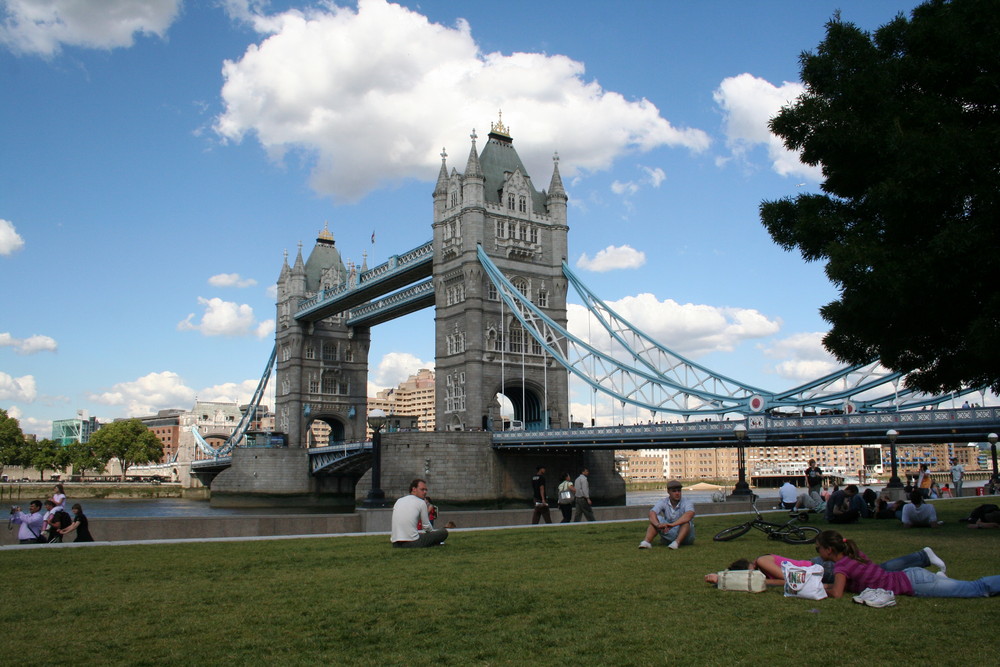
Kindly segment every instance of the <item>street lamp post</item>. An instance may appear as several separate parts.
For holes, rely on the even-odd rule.
[[[385,506],[385,495],[381,487],[381,430],[387,420],[385,412],[380,409],[374,409],[368,413],[367,422],[373,431],[372,446],[372,472],[371,477],[372,487],[363,504],[364,508],[380,508]]]
[[[737,440],[738,476],[738,480],[731,495],[737,497],[748,497],[753,496],[746,478],[746,471],[745,448],[744,444],[747,434],[747,427],[743,424],[738,424],[733,428],[733,432]]]
[[[999,436],[995,433],[990,433],[987,438],[991,445],[991,451],[993,474],[993,480],[994,486],[1000,477],[1000,473],[998,473],[997,442]]]
[[[896,430],[891,429],[887,431],[886,435],[890,443],[890,452],[891,476],[887,488],[902,488],[903,486],[897,472],[897,465],[896,442],[899,434]]]

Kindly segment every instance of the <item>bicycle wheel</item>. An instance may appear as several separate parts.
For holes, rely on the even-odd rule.
[[[752,528],[750,523],[740,524],[723,530],[714,536],[714,541],[728,541],[739,537],[747,533]]]
[[[807,544],[812,543],[821,531],[817,528],[809,526],[791,526],[784,530],[780,535],[780,539],[789,544]]]

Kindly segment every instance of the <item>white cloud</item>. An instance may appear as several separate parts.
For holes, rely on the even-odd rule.
[[[640,188],[639,184],[632,181],[624,182],[616,180],[611,183],[611,189],[614,194],[621,195],[631,195],[636,193]]]
[[[162,37],[178,15],[182,0],[100,0],[99,4],[92,0],[4,0],[0,5],[0,43],[5,44],[16,53],[52,56],[58,53],[64,45],[101,49],[131,46],[137,33]]]
[[[780,377],[801,382],[812,380],[833,372],[843,366],[822,346],[823,332],[809,332],[796,334],[777,341],[768,347],[761,347],[766,357],[779,360],[773,371]]]
[[[29,403],[34,401],[37,396],[37,392],[35,378],[31,375],[27,375],[17,378],[0,371],[0,400],[9,400]]]
[[[24,246],[24,240],[17,232],[15,227],[12,222],[4,219],[0,219],[0,254],[5,256],[10,255],[19,250]]]
[[[199,297],[198,302],[205,307],[200,324],[193,323],[196,314],[192,313],[176,325],[179,331],[198,331],[207,336],[242,336],[253,335],[262,339],[274,331],[274,320],[256,321],[253,310],[249,305],[225,301],[217,297],[209,299]]]
[[[585,252],[577,260],[576,267],[595,272],[605,272],[620,269],[634,269],[643,266],[646,260],[645,253],[626,245],[621,246],[611,246],[599,251],[591,260]]]
[[[654,168],[642,166],[641,169],[647,173],[647,182],[654,188],[659,188],[660,186],[666,178],[665,172],[659,167]]]
[[[726,143],[734,158],[742,162],[748,161],[748,154],[757,146],[765,146],[773,170],[783,176],[805,177],[818,182],[822,180],[821,168],[802,164],[797,153],[787,150],[780,139],[769,130],[768,123],[784,106],[793,102],[806,89],[801,83],[785,82],[778,87],[763,79],[745,73],[724,79],[713,95],[716,103],[721,107],[724,115],[723,129],[727,139]],[[722,158],[718,163],[723,164],[731,158]]]
[[[209,285],[216,287],[234,287],[243,288],[253,286],[257,284],[256,280],[248,278],[243,278],[237,273],[224,273],[211,276],[208,280]]]
[[[185,385],[178,374],[168,371],[150,373],[133,381],[115,384],[110,390],[99,393],[88,393],[88,399],[101,404],[125,407],[129,416],[140,416],[152,414],[161,409],[172,408],[187,408],[193,405],[195,391]]]
[[[59,348],[57,343],[52,337],[36,334],[24,339],[15,338],[9,332],[0,333],[0,347],[12,347],[21,355],[28,355],[43,351],[55,351]]]
[[[252,398],[260,380],[245,380],[239,383],[229,382],[202,389],[197,392],[197,400],[214,402],[235,403],[241,405],[248,404]]]
[[[643,293],[606,304],[638,329],[678,354],[693,358],[717,351],[731,351],[742,342],[775,334],[780,329],[780,322],[769,319],[758,310],[693,304],[680,304],[672,300],[658,301],[653,294]],[[592,335],[591,344],[604,351],[611,350],[609,337],[603,334],[604,330],[596,323],[588,325],[589,311],[583,306],[571,303],[568,307],[569,330],[576,336],[585,340]]]
[[[356,200],[381,185],[409,178],[434,179],[440,164],[440,147],[452,141],[452,161],[463,167],[471,128],[477,127],[481,138],[500,107],[513,137],[531,136],[535,143],[518,145],[519,154],[540,187],[547,185],[553,149],[561,152],[560,170],[567,179],[582,170],[606,169],[623,154],[666,146],[703,151],[711,143],[705,131],[673,127],[648,100],[631,100],[584,79],[584,65],[564,56],[535,53],[481,53],[464,19],[451,28],[433,23],[414,11],[379,0],[359,0],[357,10],[332,6],[270,15],[252,14],[253,26],[268,37],[249,47],[240,59],[223,64],[225,111],[217,118],[216,131],[226,140],[239,141],[250,133],[279,161],[287,151],[302,151],[314,160],[311,185],[318,192],[345,200]],[[233,1],[230,14],[246,18],[248,4]]]
[[[422,361],[413,354],[393,352],[385,355],[373,372],[370,371],[369,393],[373,387],[377,389],[383,389],[396,386],[402,382],[422,368],[434,369],[434,361]],[[374,392],[368,395],[375,396]]]

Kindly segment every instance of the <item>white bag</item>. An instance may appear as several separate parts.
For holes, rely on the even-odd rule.
[[[731,591],[752,592],[762,592],[766,590],[766,578],[763,572],[756,570],[726,570],[717,573],[718,579],[717,584],[717,588],[721,590]]]
[[[822,565],[814,564],[807,567],[795,565],[785,560],[781,566],[785,582],[784,591],[784,597],[795,597],[812,600],[821,600],[828,597],[822,583],[824,569]]]
[[[559,492],[558,502],[561,504],[564,504],[572,502],[573,498],[572,490],[567,489]]]

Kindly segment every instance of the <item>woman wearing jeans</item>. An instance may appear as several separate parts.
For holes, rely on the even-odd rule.
[[[929,562],[922,562],[927,553],[922,551],[895,559],[884,564],[893,567],[903,567],[901,571],[891,571],[868,560],[853,540],[846,539],[837,532],[828,530],[821,533],[816,539],[816,551],[823,559],[834,561],[834,583],[828,592],[831,597],[839,598],[847,591],[858,593],[868,589],[883,589],[899,595],[908,595],[920,597],[951,597],[964,598],[1000,595],[1000,575],[983,577],[974,581],[964,581],[951,579],[939,573],[935,574],[924,568]]]

